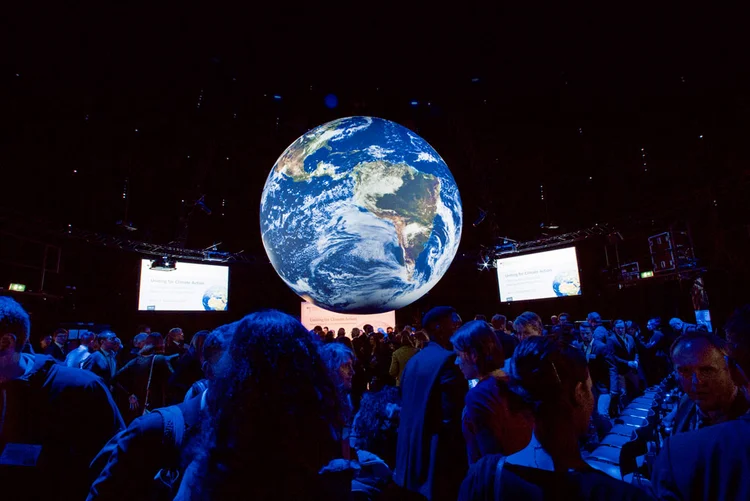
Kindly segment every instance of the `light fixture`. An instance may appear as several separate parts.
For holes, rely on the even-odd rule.
[[[172,271],[176,270],[176,261],[168,256],[163,256],[165,257],[160,257],[153,260],[150,267],[151,270],[160,271]]]
[[[486,255],[482,255],[478,261],[477,264],[477,269],[480,271],[489,270],[492,266],[492,262],[490,256]]]

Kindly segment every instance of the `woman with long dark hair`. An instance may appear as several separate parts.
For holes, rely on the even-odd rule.
[[[257,501],[282,499],[311,500],[335,499],[350,488],[351,475],[340,484],[318,473],[333,459],[341,457],[341,448],[334,431],[343,425],[341,400],[335,380],[319,354],[319,343],[296,319],[277,311],[265,311],[251,314],[233,325],[234,332],[231,345],[220,363],[214,388],[206,394],[208,416],[200,442],[193,448],[194,460],[188,468],[176,499],[218,501],[243,498]],[[343,490],[338,492],[334,487],[340,485]]]
[[[653,499],[650,494],[634,486],[612,478],[588,465],[581,456],[578,440],[587,433],[594,404],[591,382],[584,353],[565,342],[556,335],[530,337],[521,342],[515,352],[510,365],[510,388],[530,406],[534,416],[534,429],[529,444],[522,450],[507,457],[487,456],[473,466],[462,486],[460,500],[510,500],[521,499],[544,500],[630,500]]]

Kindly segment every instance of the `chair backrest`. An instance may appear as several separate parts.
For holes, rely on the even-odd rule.
[[[622,415],[615,419],[615,423],[619,424],[623,424],[638,428],[645,426],[649,423],[648,417],[643,417],[624,415]]]
[[[632,407],[637,408],[648,410],[660,407],[660,402],[656,399],[651,399],[643,397],[640,397],[635,399],[628,404],[628,407]]]
[[[634,407],[632,405],[627,407],[622,411],[622,415],[627,415],[641,417],[648,417],[650,413],[653,413],[653,410],[649,409],[645,409]]]
[[[604,445],[612,447],[621,448],[625,444],[635,439],[634,438],[621,435],[614,434],[610,434],[601,439],[600,445]]]
[[[615,434],[632,438],[636,438],[636,428],[623,424],[617,424],[610,430],[610,434]]]
[[[619,465],[621,460],[621,448],[605,446],[600,446],[596,449],[590,453],[589,458],[594,459],[601,461],[608,462],[615,465]]]
[[[622,479],[619,466],[611,464],[607,462],[598,461],[595,459],[587,459],[586,461],[589,465],[598,470],[618,480]]]

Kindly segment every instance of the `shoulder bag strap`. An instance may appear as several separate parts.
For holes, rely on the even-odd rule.
[[[506,460],[506,456],[500,458],[497,465],[495,473],[494,486],[494,495],[493,500],[499,500],[502,487],[501,482],[502,471]]]
[[[147,387],[146,395],[144,405],[144,411],[146,411],[148,407],[150,392],[150,387],[153,371],[153,369],[155,361],[157,355],[154,354],[152,360]]]

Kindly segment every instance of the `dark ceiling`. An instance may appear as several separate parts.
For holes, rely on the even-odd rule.
[[[0,205],[66,225],[110,233],[124,232],[116,223],[125,219],[138,229],[128,237],[158,243],[174,241],[184,204],[202,196],[213,213],[194,212],[186,245],[198,249],[222,241],[221,249],[263,255],[257,218],[260,194],[269,170],[284,148],[306,130],[337,117],[361,114],[393,119],[419,132],[447,160],[461,189],[465,212],[464,251],[470,251],[500,235],[521,239],[540,237],[540,224],[553,222],[571,231],[602,221],[620,224],[674,217],[685,211],[721,211],[721,218],[747,220],[749,107],[746,33],[737,12],[627,4],[600,11],[523,2],[524,6],[446,7],[384,9],[377,4],[351,3],[347,8],[245,7],[166,8],[104,2],[76,7],[13,7],[7,13],[2,71],[2,148],[0,155],[5,187]],[[336,94],[339,106],[328,110],[323,97]],[[490,213],[480,226],[470,227],[482,210]]]

